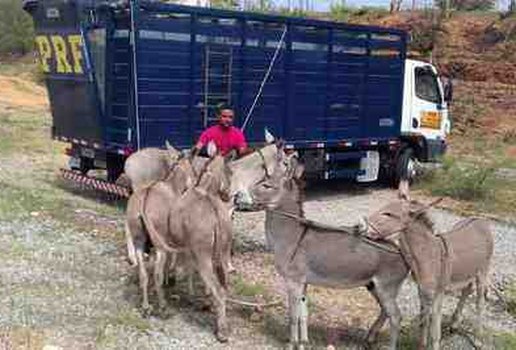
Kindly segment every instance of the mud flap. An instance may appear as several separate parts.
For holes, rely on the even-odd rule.
[[[378,177],[380,164],[380,156],[378,151],[367,151],[366,156],[361,158],[360,163],[360,174],[356,178],[357,182],[369,182],[376,181]]]

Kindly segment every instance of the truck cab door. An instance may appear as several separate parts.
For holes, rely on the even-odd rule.
[[[424,160],[432,160],[444,152],[446,135],[449,133],[450,125],[448,117],[448,108],[444,99],[443,88],[436,71],[434,67],[428,64],[421,63],[413,66],[413,77],[410,120],[410,134],[420,135],[424,138],[426,147],[425,148]]]

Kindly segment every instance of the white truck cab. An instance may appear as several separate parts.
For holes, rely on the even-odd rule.
[[[429,162],[437,160],[446,151],[446,138],[450,131],[451,125],[448,106],[451,99],[452,89],[451,82],[444,86],[440,79],[436,68],[432,65],[425,62],[407,59],[405,63],[405,70],[401,127],[401,138],[403,144],[397,158],[397,173],[403,172],[403,168],[409,171],[409,176],[413,176],[415,170],[414,161]]]

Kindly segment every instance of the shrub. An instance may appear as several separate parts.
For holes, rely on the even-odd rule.
[[[469,201],[486,199],[492,194],[492,185],[495,169],[482,163],[459,163],[453,159],[449,158],[444,158],[442,168],[435,172],[427,181],[427,185],[433,195],[440,196],[446,196],[457,199]]]
[[[332,5],[330,9],[330,16],[332,20],[337,21],[347,21],[352,16],[353,12],[354,12],[352,8],[346,6],[344,5],[338,4],[336,5]]]
[[[18,0],[0,0],[0,8],[2,9],[0,12],[0,55],[23,55],[32,50],[34,39],[34,31],[31,17],[22,8],[22,1]]]

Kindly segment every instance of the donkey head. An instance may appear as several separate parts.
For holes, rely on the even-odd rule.
[[[299,161],[297,153],[293,153],[288,155],[284,153],[282,147],[278,153],[273,173],[267,178],[253,187],[251,191],[251,202],[246,204],[258,210],[266,208],[269,209],[276,209],[286,198],[297,201],[300,201],[299,184],[304,172],[304,167]]]
[[[229,196],[231,184],[231,171],[228,166],[228,160],[219,153],[214,143],[210,142],[207,147],[210,160],[205,165],[199,176],[196,187],[201,188],[212,194],[217,194],[226,200]]]
[[[267,129],[265,132],[265,146],[237,160],[233,161],[229,165],[232,171],[231,188],[231,193],[235,198],[235,204],[241,209],[250,209],[243,204],[251,202],[250,193],[251,188],[272,174],[276,161],[276,155],[278,152],[278,146],[274,141],[274,137]]]
[[[417,220],[422,221],[426,224],[431,227],[431,223],[426,215],[427,210],[434,204],[426,205],[410,199],[408,183],[402,181],[399,186],[398,199],[391,202],[381,208],[367,218],[368,230],[367,235],[374,237],[383,238],[406,231],[409,226]]]

